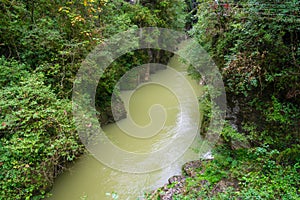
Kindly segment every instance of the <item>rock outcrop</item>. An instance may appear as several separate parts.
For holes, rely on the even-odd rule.
[[[113,123],[127,117],[127,112],[125,108],[124,102],[122,100],[119,96],[113,95],[112,100],[113,102],[114,100],[114,106],[105,108],[105,110],[98,110],[100,113],[100,115],[98,115],[99,120],[101,124],[101,125],[105,125],[109,123]]]
[[[155,199],[168,200],[172,200],[175,194],[176,195],[180,194],[184,194],[187,192],[186,179],[186,178],[190,177],[194,177],[198,172],[197,171],[201,170],[202,166],[203,166],[202,162],[209,162],[207,161],[198,160],[194,161],[191,161],[184,164],[182,168],[183,175],[176,175],[169,178],[167,183],[165,185],[149,194],[148,195],[147,199]]]
[[[155,200],[159,199],[164,200],[173,200],[175,195],[187,195],[191,191],[196,192],[201,191],[204,187],[206,190],[210,183],[208,180],[197,180],[197,184],[188,187],[188,183],[187,179],[191,179],[195,178],[200,174],[205,173],[205,164],[212,161],[212,159],[206,159],[204,160],[198,160],[192,161],[185,163],[182,167],[182,175],[176,175],[169,178],[167,183],[163,186],[157,189],[146,195],[146,199],[150,200]],[[211,188],[210,193],[211,196],[217,195],[217,193],[223,192],[229,187],[238,188],[238,181],[228,179],[224,178],[217,183]]]

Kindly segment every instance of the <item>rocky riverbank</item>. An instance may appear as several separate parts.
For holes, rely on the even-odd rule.
[[[216,183],[212,184],[210,180],[198,178],[206,172],[206,166],[212,162],[212,159],[204,159],[202,160],[197,160],[188,162],[182,166],[182,175],[176,175],[169,178],[167,183],[161,187],[147,194],[145,200],[172,200],[176,198],[174,197],[180,196],[182,197],[188,195],[191,191],[196,192],[209,189],[211,196],[215,196],[219,193],[223,192],[230,187],[235,189],[233,190],[238,190],[238,181],[232,180],[228,177],[222,179]],[[196,197],[193,199],[202,199],[197,197]]]

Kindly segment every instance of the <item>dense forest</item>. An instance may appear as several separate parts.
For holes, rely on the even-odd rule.
[[[74,1],[60,0],[50,1],[0,0],[0,86],[0,199],[43,199],[48,195],[56,177],[66,169],[68,165],[81,155],[85,150],[78,136],[72,114],[72,86],[77,72],[88,53],[112,35],[131,29],[146,27],[158,27],[184,31],[192,38],[196,39],[210,55],[222,75],[226,90],[228,107],[224,125],[218,144],[213,150],[214,160],[204,161],[195,170],[196,175],[186,178],[182,192],[174,194],[170,199],[300,199],[300,193],[300,56],[300,2],[296,0],[278,1],[256,0],[226,1],[198,0],[138,0],[134,1],[116,0],[90,0]],[[115,84],[129,69],[142,64],[152,62],[167,63],[172,54],[168,52],[152,49],[150,53],[146,50],[138,50],[120,57],[107,69],[97,88],[96,106],[102,123],[113,122],[109,118],[111,110],[110,103]],[[207,131],[207,123],[212,115],[209,95],[204,95],[199,101],[205,113],[201,130],[203,136]],[[194,78],[205,80],[196,69],[190,66],[188,73]],[[150,199],[160,199],[165,191],[159,191],[145,195]],[[169,184],[170,189],[177,184]]]

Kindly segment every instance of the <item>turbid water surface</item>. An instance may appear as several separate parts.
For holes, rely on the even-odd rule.
[[[169,177],[181,173],[181,166],[188,161],[198,159],[207,149],[203,148],[202,142],[199,133],[189,149],[178,159],[174,161],[164,168],[150,173],[127,173],[115,170],[101,163],[91,155],[87,153],[79,159],[65,172],[56,179],[54,186],[51,192],[53,195],[48,199],[61,200],[72,200],[89,199],[93,200],[118,199],[124,200],[129,199],[142,199],[143,193],[148,192],[166,183]],[[151,82],[140,85],[136,91],[131,95],[131,91],[121,91],[122,99],[126,102],[126,107],[135,123],[140,126],[144,126],[152,122],[148,112],[152,105],[161,105],[164,109],[165,113],[167,117],[163,128],[154,136],[146,139],[136,138],[125,133],[115,124],[110,124],[102,127],[108,137],[114,144],[127,151],[138,153],[154,152],[167,145],[178,135],[178,131],[186,130],[199,125],[194,123],[195,113],[197,113],[199,108],[190,108],[184,113],[180,112],[180,107],[178,99],[172,90],[159,84],[156,84],[157,80],[162,80],[171,83],[180,89],[182,82],[175,80],[179,77],[174,77],[169,69],[159,71],[151,75]],[[169,66],[176,70],[187,79],[193,88],[198,97],[201,93],[201,88],[196,81],[191,80],[187,75],[185,65],[178,61],[175,55],[169,62]],[[188,94],[184,87],[179,95],[188,99],[191,94]],[[118,122],[124,126],[129,125],[128,118]],[[163,120],[164,115],[157,114],[155,120]],[[151,164],[155,165],[163,161],[158,159]],[[172,159],[172,152],[168,152],[168,156]],[[103,153],[110,155],[109,150]],[[184,107],[189,104],[183,104]],[[116,161],[120,158],[116,157]]]

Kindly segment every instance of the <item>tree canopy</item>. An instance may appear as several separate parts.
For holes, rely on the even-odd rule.
[[[300,118],[300,2],[296,0],[277,1],[261,0],[222,1],[204,0],[138,0],[134,1],[116,0],[83,0],[79,1],[55,0],[17,0],[0,0],[0,158],[0,199],[41,199],[47,196],[56,176],[66,168],[67,163],[73,161],[85,150],[78,137],[72,116],[71,101],[73,83],[77,72],[88,53],[112,35],[128,30],[143,27],[158,27],[185,31],[199,42],[211,56],[222,75],[228,99],[228,113],[236,116],[226,119],[226,124],[221,134],[220,146],[215,149],[219,156],[205,167],[210,171],[188,181],[191,187],[185,195],[177,195],[178,199],[208,198],[277,199],[299,199],[299,183]],[[165,51],[152,49],[134,51],[122,56],[109,66],[102,77],[97,89],[96,106],[99,114],[108,112],[115,84],[126,72],[136,66],[151,62],[167,63],[172,54]],[[238,191],[226,190],[218,197],[210,195],[211,188],[226,176],[240,183]],[[200,100],[204,115],[202,131],[205,131],[211,113],[210,96],[206,95]],[[201,190],[194,189],[205,179],[212,184]],[[189,72],[192,77],[200,79],[200,74],[191,65]],[[278,180],[284,175],[283,181]]]

